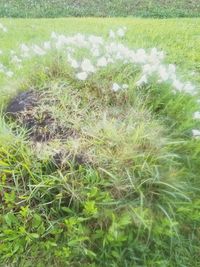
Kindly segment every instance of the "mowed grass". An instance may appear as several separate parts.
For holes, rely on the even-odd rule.
[[[3,17],[60,17],[79,16],[84,17],[88,16],[105,17],[113,17],[118,16],[124,17],[128,16],[151,17],[163,18],[180,17],[199,17],[200,11],[200,4],[198,0],[193,0],[189,1],[185,0],[179,0],[175,1],[171,0],[143,0],[139,1],[133,0],[125,0],[121,1],[117,0],[109,0],[111,1],[101,0],[103,1],[93,0],[50,0],[46,1],[40,0],[1,0],[0,7],[0,16]]]
[[[52,31],[56,31],[59,33],[71,34],[76,32],[80,32],[103,35],[104,37],[108,36],[108,32],[110,28],[116,29],[119,26],[128,26],[128,31],[126,37],[126,42],[127,44],[136,48],[150,48],[155,47],[166,52],[166,60],[177,65],[179,69],[180,66],[182,73],[186,68],[188,74],[190,70],[195,71],[199,71],[200,67],[199,63],[200,59],[200,52],[199,43],[200,37],[199,33],[200,29],[200,19],[175,19],[165,20],[141,19],[119,18],[115,19],[111,18],[106,19],[96,18],[87,18],[83,19],[79,18],[68,18],[66,19],[25,19],[0,19],[10,29],[8,34],[1,35],[0,44],[2,50],[8,51],[15,48],[23,42],[32,43],[41,41],[49,38]],[[198,79],[199,74],[194,77]]]
[[[195,97],[183,94],[173,94],[168,86],[153,84],[137,89],[134,84],[138,71],[129,67],[115,66],[98,74],[85,83],[74,80],[70,69],[63,60],[54,54],[43,60],[33,58],[19,73],[17,78],[8,80],[1,76],[0,101],[2,112],[0,124],[0,183],[2,204],[0,208],[0,262],[2,266],[97,266],[157,266],[161,267],[176,266],[199,266],[199,241],[200,235],[199,182],[200,146],[199,140],[192,137],[191,130],[200,127],[200,123],[193,120],[193,113],[199,109],[196,101],[200,94]],[[149,48],[156,47],[166,51],[166,62],[177,64],[178,72],[181,77],[191,81],[198,87],[200,83],[200,48],[198,44],[200,25],[200,19],[161,20],[123,19],[67,18],[69,19],[2,19],[1,21],[8,29],[8,33],[1,33],[0,48],[4,53],[1,57],[3,63],[8,63],[8,54],[11,49],[16,50],[21,43],[34,44],[48,39],[52,31],[69,35],[77,32],[103,35],[106,39],[109,29],[115,29],[119,26],[126,26],[128,30],[126,37],[122,42],[133,48]],[[8,101],[21,91],[26,91],[31,89],[39,95],[39,105],[31,109],[31,114],[38,125],[46,114],[52,115],[50,121],[52,140],[42,143],[32,139],[23,124],[26,114],[21,114],[17,123],[6,118],[4,114]],[[117,79],[125,80],[129,85],[129,90],[117,94],[110,92],[109,83]],[[69,136],[65,141],[56,131],[57,126],[62,134]]]

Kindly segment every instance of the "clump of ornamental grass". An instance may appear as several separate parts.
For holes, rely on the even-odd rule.
[[[142,96],[136,96],[137,89],[134,85],[135,76],[137,72],[133,70],[132,73],[128,67],[122,70],[122,66],[113,68],[107,73],[104,71],[93,77],[85,83],[77,82],[68,71],[66,78],[64,73],[54,73],[54,69],[58,70],[53,63],[49,68],[45,69],[42,75],[42,68],[38,72],[40,77],[32,77],[25,83],[27,88],[31,88],[30,97],[33,102],[15,115],[18,124],[25,129],[27,128],[30,141],[40,157],[50,156],[54,157],[61,156],[61,162],[63,152],[63,160],[67,162],[67,156],[72,159],[82,155],[86,162],[92,166],[119,175],[124,176],[129,169],[133,170],[142,164],[146,161],[156,165],[160,158],[166,154],[170,159],[172,157],[167,154],[167,145],[169,141],[165,136],[166,131],[163,126],[159,124],[151,113],[142,102]],[[112,91],[113,80],[118,79],[126,73],[132,74],[132,79],[133,85],[126,89],[118,92]],[[38,89],[37,86],[41,76],[42,78]],[[109,72],[113,75],[108,80]],[[30,123],[31,119],[36,121]],[[7,112],[9,116],[9,106]]]
[[[4,100],[0,129],[1,200],[3,204],[0,208],[0,263],[30,266],[31,262],[39,266],[46,264],[53,266],[142,266],[165,266],[182,266],[197,262],[199,233],[195,225],[199,223],[198,202],[194,188],[198,183],[197,177],[199,149],[198,140],[192,136],[192,130],[198,126],[198,121],[192,117],[198,107],[193,95],[197,90],[191,83],[183,83],[177,78],[174,65],[163,66],[163,53],[153,49],[148,53],[144,50],[133,51],[123,45],[114,42],[106,43],[101,37],[77,35],[72,38],[52,33],[52,41],[29,47],[23,44],[19,55],[13,52],[10,58],[16,66],[16,73],[23,73],[23,77],[15,84],[9,83],[15,96],[8,96],[3,88],[0,93]],[[92,60],[85,49],[94,55]],[[71,46],[77,46],[79,51],[74,51]],[[115,38],[112,31],[110,37]],[[191,242],[189,248],[187,240]]]
[[[2,203],[1,212],[1,263],[29,264],[30,258],[37,259],[37,264],[48,264],[52,266],[101,266],[105,263],[110,266],[132,266],[132,264],[150,264],[153,249],[156,260],[164,264],[166,258],[175,260],[174,248],[180,247],[178,252],[180,257],[187,255],[187,261],[190,256],[182,249],[184,237],[177,212],[180,203],[190,203],[189,184],[184,177],[186,170],[175,151],[180,145],[180,141],[172,142],[166,122],[169,115],[164,112],[164,107],[159,110],[152,105],[159,100],[155,95],[151,106],[149,100],[154,94],[153,87],[143,87],[144,93],[134,85],[139,71],[130,67],[112,66],[108,71],[103,70],[84,82],[76,80],[69,67],[54,59],[50,65],[37,64],[37,70],[32,69],[31,74],[18,84],[16,97],[7,103],[7,112],[1,119],[1,142],[0,146]],[[10,112],[9,108],[21,95],[20,89],[32,100],[17,112]],[[125,83],[121,78],[129,74],[129,86],[124,90],[113,90],[113,83],[118,79],[118,85]],[[173,131],[173,123],[168,123]],[[168,94],[174,95],[169,88]],[[178,210],[182,214],[187,211]]]

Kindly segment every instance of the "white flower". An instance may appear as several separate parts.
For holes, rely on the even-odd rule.
[[[71,62],[70,62],[72,67],[76,69],[77,68],[79,67],[79,63],[75,60],[72,59]]]
[[[141,79],[136,82],[136,86],[141,87],[139,86],[143,86],[142,85],[147,83],[147,77],[148,76],[144,75],[140,78]]]
[[[14,64],[19,64],[23,61],[18,57],[19,56],[13,55],[11,59],[11,62]]]
[[[169,72],[173,74],[174,73],[176,72],[176,66],[173,64],[169,64],[168,68]]]
[[[7,71],[6,74],[8,77],[11,77],[15,74],[11,71]]]
[[[94,67],[89,59],[84,59],[81,64],[81,68],[83,71],[84,72],[93,72],[94,73],[95,72],[95,68]]]
[[[88,40],[93,44],[103,44],[103,38],[99,36],[96,36],[93,35],[89,36]]]
[[[2,73],[6,75],[8,77],[12,77],[14,74],[12,71],[8,70],[6,66],[4,66],[1,62],[0,64],[0,73]]]
[[[125,35],[126,28],[119,28],[117,31],[117,35],[120,37],[124,37]]]
[[[200,138],[200,130],[194,129],[192,131],[193,137],[198,138]]]
[[[79,47],[83,47],[87,46],[88,42],[86,42],[86,39],[84,35],[79,33],[74,36],[74,41]]]
[[[87,79],[88,75],[88,73],[86,72],[81,72],[76,75],[76,76],[78,80],[82,80],[83,81]]]
[[[112,87],[112,91],[115,92],[119,91],[121,88],[121,86],[119,84],[115,83],[113,83]]]
[[[139,63],[144,63],[142,64],[146,63],[147,59],[147,55],[145,50],[143,49],[138,49],[136,53],[134,58],[134,62]]]
[[[30,51],[30,50],[28,46],[24,44],[23,43],[20,47],[22,53],[21,56],[25,58],[27,58],[31,55],[29,53]]]
[[[153,57],[157,57],[158,53],[159,53],[156,47],[152,48],[151,51],[150,56]]]
[[[198,111],[193,114],[193,118],[199,120],[200,118],[200,112]]]
[[[122,87],[124,89],[128,89],[129,86],[127,84],[123,84]]]
[[[58,49],[58,50],[62,48],[64,45],[64,43],[60,40],[58,41],[57,41],[55,45],[56,49]]]
[[[25,53],[29,52],[29,47],[26,45],[25,44],[21,44],[21,51]]]
[[[108,63],[105,57],[102,57],[98,59],[97,64],[98,67],[106,67]]]
[[[0,65],[0,72],[4,72],[5,67],[1,62]]]
[[[93,48],[91,51],[92,55],[96,57],[98,57],[100,54],[100,52],[98,48]]]
[[[72,47],[68,47],[66,48],[67,52],[72,53],[76,52],[75,51]]]
[[[134,68],[137,66],[141,69],[141,76],[136,83],[137,86],[141,86],[148,83],[153,76],[157,77],[157,82],[166,82],[170,83],[173,92],[179,91],[180,92],[185,92],[194,95],[196,92],[194,85],[189,82],[184,83],[179,80],[176,75],[176,68],[174,64],[164,64],[164,51],[159,51],[155,48],[151,49],[150,52],[142,48],[136,50],[132,50],[122,44],[115,42],[114,38],[118,36],[123,38],[126,32],[126,27],[119,27],[116,31],[110,30],[108,35],[113,39],[107,42],[101,37],[93,35],[88,36],[79,33],[73,36],[60,35],[52,32],[50,40],[42,43],[41,45],[34,45],[30,47],[24,44],[21,45],[21,52],[18,56],[15,51],[10,52],[10,61],[20,67],[25,57],[31,57],[35,55],[43,56],[52,50],[56,48],[67,55],[67,61],[71,67],[78,70],[78,74],[76,74],[77,79],[82,80],[86,80],[90,74],[95,72],[100,68],[105,67],[112,63],[117,64],[132,64]],[[113,83],[112,90],[116,92],[121,89],[128,89],[128,84],[121,84]],[[0,64],[0,72],[8,76],[12,73],[4,65]],[[92,57],[82,58],[79,62],[76,56],[82,55],[82,48],[87,53]],[[200,112],[194,114],[194,118],[200,118]],[[4,27],[0,22],[0,30],[4,28]]]
[[[70,52],[67,57],[68,57],[68,61],[71,66],[76,69],[77,68],[79,68],[79,64],[76,60],[71,57]]]
[[[142,68],[144,73],[151,73],[152,67],[150,64],[145,64]]]
[[[165,67],[164,66],[160,66],[159,71],[159,75],[161,79],[161,81],[165,82],[166,81],[169,79],[169,76],[167,72]]]
[[[7,32],[7,28],[1,23],[0,24],[0,28],[3,32]]]
[[[108,63],[114,63],[114,61],[110,56],[107,60]]]
[[[33,52],[37,55],[42,56],[46,54],[46,53],[43,49],[36,45],[34,45],[33,47],[32,45]]]
[[[160,51],[162,52],[159,52],[159,56],[160,60],[163,60],[165,58],[165,54],[164,51]]]
[[[111,30],[110,29],[109,36],[111,38],[115,38],[115,33]]]
[[[176,90],[180,92],[181,91],[182,91],[184,84],[183,86],[183,82],[182,84],[179,80],[175,79],[172,84],[172,85]]]
[[[51,44],[48,40],[48,42],[44,42],[44,49],[46,50],[50,50],[51,48]]]
[[[184,90],[187,94],[188,93],[192,95],[195,95],[196,94],[195,87],[189,82],[187,82],[183,88],[183,92]]]
[[[54,39],[56,39],[57,38],[57,34],[54,32],[51,33],[51,38]]]
[[[156,70],[156,66],[155,66],[151,64],[146,64],[141,68],[143,69],[143,73],[148,75],[152,75],[154,71],[155,73]]]

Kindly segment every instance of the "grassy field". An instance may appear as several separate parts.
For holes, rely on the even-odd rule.
[[[200,23],[199,19],[183,19],[179,20],[175,19],[165,20],[140,19],[120,18],[115,19],[87,18],[83,19],[77,18],[69,18],[67,19],[39,19],[41,20],[31,19],[26,20],[20,19],[15,20],[11,19],[1,19],[2,24],[5,22],[9,29],[9,34],[2,34],[0,41],[0,46],[2,50],[8,51],[15,48],[22,43],[33,42],[38,42],[49,38],[52,31],[55,31],[59,33],[71,34],[77,32],[81,32],[95,34],[100,34],[106,37],[110,28],[116,28],[120,26],[127,26],[128,28],[126,43],[137,48],[150,48],[155,47],[166,52],[168,61],[176,64],[180,67],[182,72],[186,69],[188,74],[190,71],[200,71],[200,48],[198,44],[200,38],[199,34],[200,28]],[[199,79],[198,75],[195,75],[194,79]],[[16,26],[12,27],[14,23]]]
[[[61,54],[51,53],[48,57],[34,57],[27,61],[21,69],[15,70],[17,75],[10,78],[0,74],[0,103],[2,112],[0,122],[0,200],[0,262],[1,266],[75,266],[158,267],[198,267],[200,263],[199,257],[200,235],[199,181],[200,141],[192,136],[192,129],[200,129],[200,122],[193,119],[193,113],[200,110],[196,100],[200,98],[199,90],[195,97],[184,93],[173,94],[170,85],[150,83],[140,88],[135,87],[135,80],[140,71],[129,66],[115,65],[96,74],[86,82],[78,81],[73,78],[72,72]],[[200,19],[173,19],[165,20],[120,18],[116,19],[86,18],[65,18],[61,19],[1,19],[1,23],[6,26],[8,32],[0,32],[0,62],[12,69],[12,65],[9,60],[11,50],[18,51],[21,44],[38,44],[49,39],[52,31],[62,34],[70,35],[78,32],[83,33],[100,35],[107,39],[109,30],[123,26],[127,26],[127,35],[120,41],[133,49],[142,48],[149,49],[155,47],[166,52],[166,63],[176,64],[179,77],[191,81],[198,89],[200,84]],[[5,116],[5,110],[10,100],[20,92],[28,90],[31,96],[37,99],[37,104],[14,120]],[[43,129],[40,124],[45,121],[51,126],[49,141],[39,140],[37,131]],[[117,81],[121,83],[126,82],[130,87],[125,91],[114,94],[109,90],[110,82]],[[27,123],[30,123],[30,115],[34,120],[35,132],[27,132]]]
[[[134,0],[112,0],[108,1],[104,0],[101,1],[97,0],[66,0],[50,0],[46,1],[38,0],[1,0],[0,7],[0,16],[3,17],[60,17],[79,16],[83,17],[88,16],[108,17],[119,16],[128,16],[151,17],[163,18],[180,17],[199,17],[200,11],[200,4],[198,0],[193,0],[189,1],[185,0],[179,0],[175,1],[171,0],[144,0],[140,1]]]

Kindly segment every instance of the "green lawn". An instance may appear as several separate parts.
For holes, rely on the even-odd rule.
[[[95,0],[50,0],[46,1],[40,0],[1,0],[0,7],[0,16],[3,17],[60,17],[79,16],[83,17],[90,16],[111,17],[120,16],[124,17],[128,16],[151,17],[163,18],[180,17],[199,17],[200,11],[200,4],[198,0],[193,0],[189,1],[185,0],[179,0],[175,1],[171,0],[144,0],[140,1],[134,0],[108,0],[110,1],[102,0],[103,1]]]
[[[195,97],[183,93],[173,94],[169,85],[151,83],[138,89],[134,82],[140,71],[129,66],[116,65],[101,72],[85,82],[75,81],[62,54],[51,54],[43,59],[34,57],[21,68],[13,78],[6,78],[0,74],[0,103],[2,112],[0,120],[0,227],[0,266],[72,266],[147,267],[200,267],[199,253],[200,239],[200,209],[199,186],[200,140],[192,137],[192,129],[200,129],[200,122],[193,120],[193,112],[198,111],[199,105],[196,100],[200,98],[199,89]],[[127,33],[121,42],[132,48],[157,48],[166,52],[166,63],[176,64],[179,78],[191,81],[198,89],[200,85],[200,19],[176,19],[84,18],[56,19],[1,19],[0,22],[8,28],[7,32],[0,32],[0,49],[3,53],[0,57],[0,62],[10,68],[9,55],[11,50],[19,51],[19,46],[23,43],[28,45],[37,44],[49,39],[52,31],[67,35],[81,33],[101,35],[107,39],[109,30],[123,26],[127,26]],[[27,114],[20,114],[15,121],[5,116],[6,105],[18,92],[32,89],[39,99],[38,105],[32,107]],[[39,125],[47,114],[51,114],[48,120],[56,139],[51,142],[43,142],[31,139],[25,124],[27,116],[33,116]],[[110,82],[117,80],[130,84],[128,90],[115,95],[109,91]],[[62,135],[67,134],[70,140],[64,141],[55,128],[59,128]],[[52,156],[55,151],[59,152],[56,157]]]
[[[118,19],[110,18],[105,19],[97,18],[87,18],[83,19],[79,18],[69,18],[65,19],[43,19],[39,20],[33,19],[29,19],[25,20],[21,19],[0,19],[9,28],[9,34],[5,34],[1,36],[0,43],[0,48],[8,51],[14,48],[23,42],[38,42],[41,40],[49,39],[51,32],[56,31],[60,33],[70,34],[78,32],[106,35],[107,37],[110,27],[115,29],[120,26],[127,26],[128,30],[126,38],[126,43],[135,48],[141,48],[139,47],[149,48],[156,47],[167,52],[167,60],[172,63],[176,63],[180,67],[182,72],[185,69],[199,72],[200,68],[200,51],[199,42],[200,38],[199,34],[200,28],[200,19],[179,19],[161,20],[145,19],[117,18]],[[196,75],[195,79],[199,79],[198,75]]]

